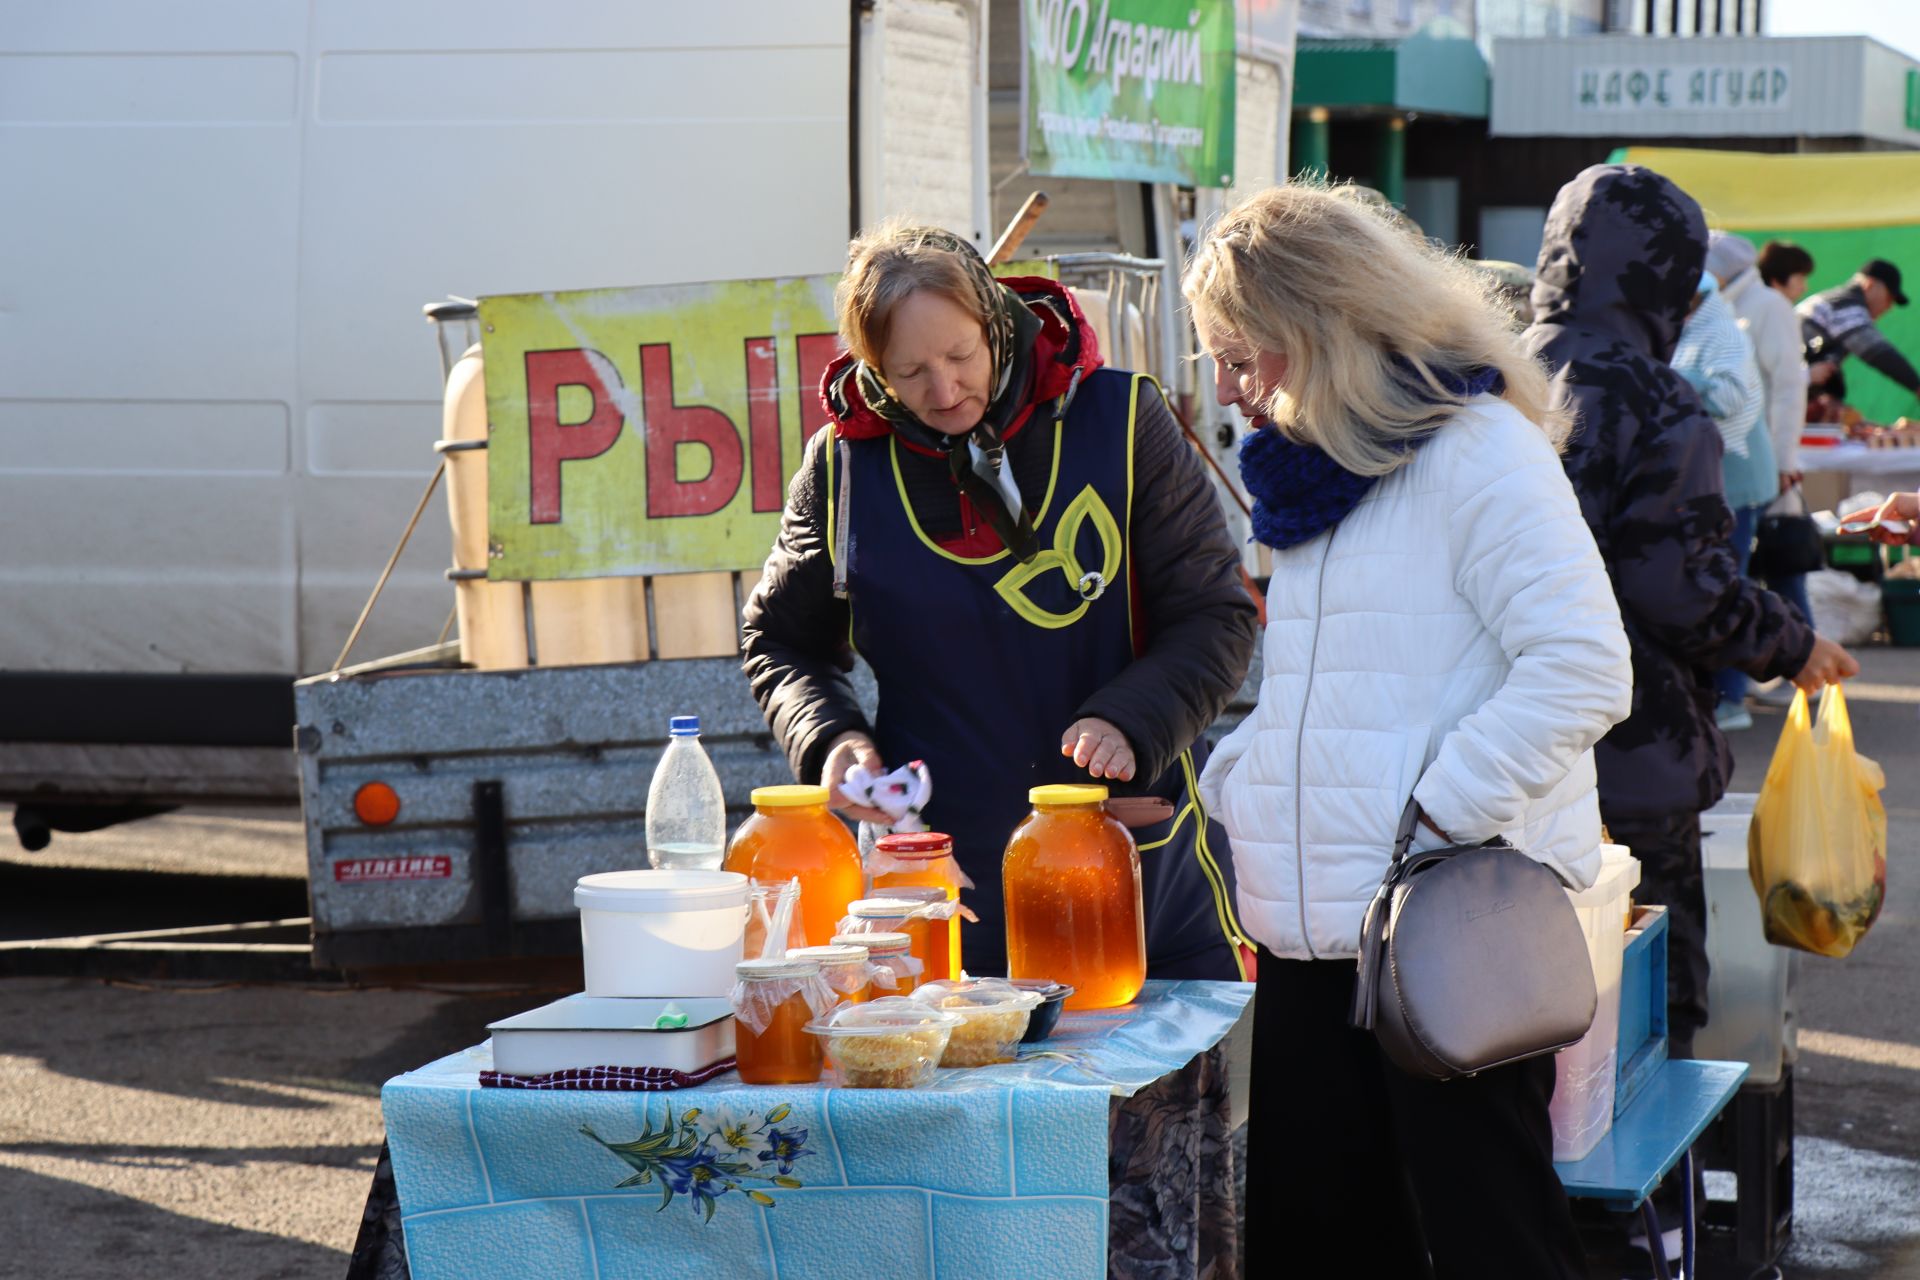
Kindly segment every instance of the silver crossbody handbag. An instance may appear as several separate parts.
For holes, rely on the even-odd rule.
[[[1388,1060],[1413,1077],[1443,1081],[1555,1051],[1580,1040],[1594,1020],[1597,996],[1588,948],[1577,916],[1557,873],[1497,837],[1484,844],[1411,852],[1420,809],[1411,799],[1401,819],[1390,866],[1363,919],[1351,1026],[1373,1032]]]

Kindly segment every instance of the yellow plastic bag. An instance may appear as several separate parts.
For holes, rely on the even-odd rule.
[[[1749,836],[1749,874],[1760,901],[1766,941],[1836,958],[1849,955],[1879,914],[1885,893],[1887,818],[1880,794],[1886,782],[1880,765],[1857,753],[1843,694],[1835,684],[1824,693],[1817,721],[1811,717],[1806,692],[1797,692],[1756,803]]]

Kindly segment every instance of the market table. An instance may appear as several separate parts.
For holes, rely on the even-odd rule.
[[[1234,1166],[1224,1039],[1250,1011],[1250,983],[1153,982],[1124,1009],[1066,1014],[1054,1035],[1010,1064],[940,1072],[931,1086],[905,1091],[743,1086],[732,1073],[699,1087],[656,1094],[481,1088],[478,1074],[492,1065],[486,1044],[391,1079],[381,1093],[409,1265],[415,1280],[492,1277],[567,1280],[635,1274],[657,1277],[838,1277],[877,1270],[894,1278],[1031,1276],[1038,1265],[1058,1277],[1237,1275]]]

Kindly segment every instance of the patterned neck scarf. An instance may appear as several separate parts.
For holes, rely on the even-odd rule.
[[[1005,455],[1004,434],[1026,406],[1034,382],[1033,349],[1043,323],[1013,292],[995,280],[983,259],[969,241],[936,230],[921,237],[920,245],[949,252],[965,267],[985,321],[985,338],[991,362],[991,395],[981,422],[962,435],[948,435],[926,426],[890,391],[879,371],[862,362],[857,367],[855,382],[867,406],[910,443],[946,458],[956,486],[986,517],[992,530],[1021,563],[1031,560],[1038,550],[1038,539]]]

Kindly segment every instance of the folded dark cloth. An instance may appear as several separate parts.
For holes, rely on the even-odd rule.
[[[481,1071],[479,1079],[481,1087],[565,1091],[664,1091],[692,1087],[705,1083],[735,1068],[735,1058],[727,1058],[692,1073],[681,1072],[670,1068],[599,1066],[564,1070],[535,1075],[521,1075],[490,1070]]]

